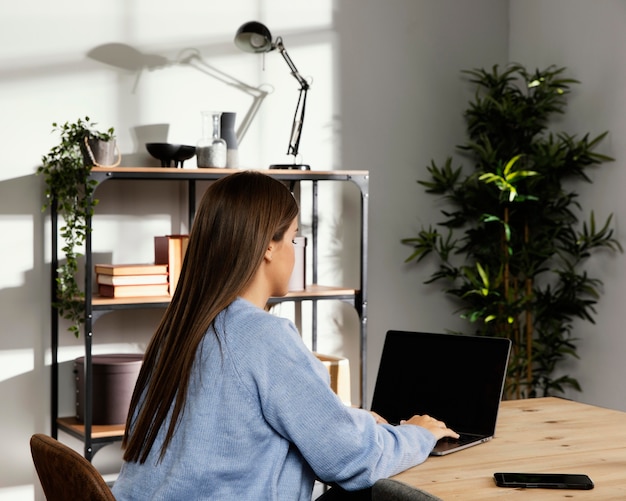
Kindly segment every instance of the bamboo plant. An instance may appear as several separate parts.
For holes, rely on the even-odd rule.
[[[431,179],[417,181],[428,193],[443,197],[447,202],[442,221],[421,230],[417,236],[401,240],[414,249],[405,262],[420,262],[428,255],[435,256],[437,268],[425,282],[444,282],[446,294],[454,298],[462,317],[471,322],[471,334],[506,337],[512,340],[512,351],[506,394],[510,399],[563,393],[566,387],[581,391],[578,380],[555,370],[565,361],[577,355],[573,321],[577,318],[592,322],[602,283],[584,270],[584,262],[597,250],[623,251],[613,234],[611,214],[598,226],[593,210],[581,223],[578,194],[570,189],[574,181],[591,182],[586,170],[614,159],[595,151],[608,132],[592,137],[587,133],[582,137],[549,131],[550,119],[565,112],[567,96],[576,80],[564,77],[565,68],[550,67],[529,73],[521,64],[511,64],[502,71],[496,64],[491,70],[475,69],[463,71],[476,88],[475,95],[464,115],[467,125],[467,141],[458,147],[459,154],[471,164],[471,172],[465,172],[463,166],[453,167],[451,157],[441,164],[432,161],[427,169]]]

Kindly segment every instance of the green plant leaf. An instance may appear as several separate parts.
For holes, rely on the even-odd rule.
[[[429,178],[417,181],[427,192],[438,196],[443,220],[420,231],[417,237],[402,240],[414,250],[407,260],[435,266],[426,283],[441,281],[445,293],[453,300],[455,310],[470,323],[474,334],[507,337],[514,343],[506,390],[509,397],[529,397],[581,388],[571,376],[556,376],[558,367],[567,360],[577,358],[576,341],[572,336],[573,320],[577,318],[593,323],[602,283],[583,269],[585,262],[597,250],[623,252],[620,242],[614,237],[612,215],[599,225],[592,210],[587,221],[578,221],[582,206],[573,187],[577,181],[592,182],[587,170],[614,159],[598,151],[608,132],[595,136],[553,132],[555,115],[564,114],[571,87],[579,82],[565,76],[566,68],[554,66],[530,71],[517,62],[504,67],[478,68],[462,71],[476,91],[463,115],[467,126],[466,140],[457,148],[468,164],[452,167],[452,155],[441,164],[433,160],[426,168]]]

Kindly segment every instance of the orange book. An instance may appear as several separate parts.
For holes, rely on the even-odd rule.
[[[155,264],[167,264],[169,272],[169,280],[170,286],[169,291],[170,295],[173,295],[179,279],[183,261],[187,246],[189,235],[169,235],[165,236],[155,236]]]
[[[132,275],[153,275],[168,274],[167,264],[97,264],[94,266],[96,274],[117,276]]]

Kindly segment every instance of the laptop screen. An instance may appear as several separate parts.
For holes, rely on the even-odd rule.
[[[428,414],[442,421],[457,432],[490,435],[494,434],[499,405],[502,394],[511,342],[507,339],[488,337],[397,331],[387,331],[372,401],[371,410],[395,424],[416,414]]]

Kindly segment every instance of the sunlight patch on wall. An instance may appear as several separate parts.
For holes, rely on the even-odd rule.
[[[23,251],[32,247],[33,227],[32,216],[20,215],[11,215],[9,216],[0,216],[0,224],[4,235],[10,235],[11,241],[11,245],[4,245],[0,246],[0,262],[5,263],[10,263],[10,266],[3,266],[1,273],[2,277],[1,282],[3,288],[16,287],[20,287],[24,285],[24,273],[33,269],[33,253]]]
[[[8,350],[0,351],[0,382],[13,378],[22,374],[28,373],[34,371],[34,354],[33,349],[18,349],[14,350]]]
[[[0,501],[18,501],[22,500],[27,501],[34,499],[35,490],[33,485],[25,485],[23,486],[17,486],[4,488],[0,488]]]

